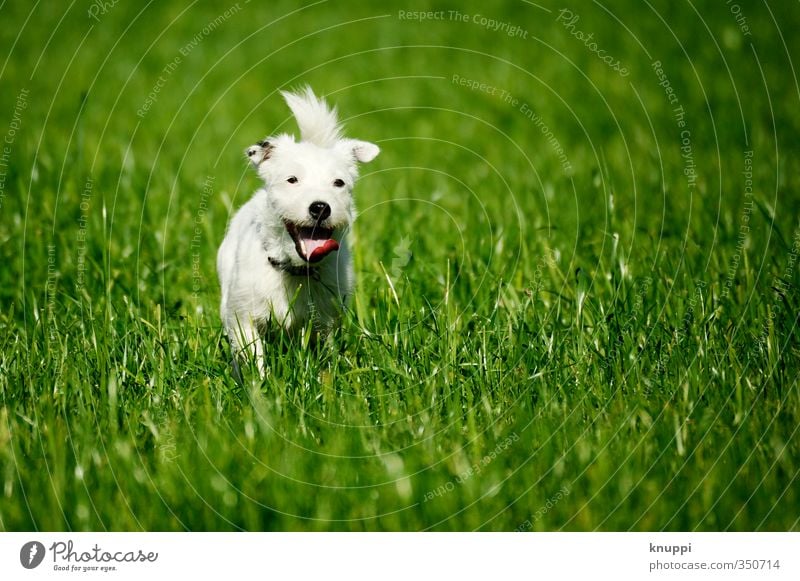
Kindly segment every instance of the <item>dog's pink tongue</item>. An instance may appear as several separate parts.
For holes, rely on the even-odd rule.
[[[321,259],[328,254],[339,249],[339,245],[337,241],[331,238],[329,239],[312,239],[308,238],[303,240],[306,254],[308,262],[315,262]]]

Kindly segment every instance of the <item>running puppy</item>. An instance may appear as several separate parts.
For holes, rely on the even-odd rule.
[[[344,237],[355,217],[352,189],[358,174],[358,162],[369,162],[379,154],[379,147],[369,142],[343,138],[336,112],[308,88],[298,93],[281,92],[296,120],[302,137],[298,143],[292,135],[283,134],[268,138],[248,148],[246,154],[265,184],[234,216],[218,252],[217,268],[221,286],[221,318],[232,347],[238,355],[247,350],[255,357],[260,373],[265,374],[262,338],[268,324],[278,325],[289,331],[304,328],[310,320],[315,331],[326,331],[334,325],[354,286],[352,259]]]

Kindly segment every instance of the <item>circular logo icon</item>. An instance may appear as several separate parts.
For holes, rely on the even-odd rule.
[[[23,567],[27,569],[33,569],[40,565],[45,556],[45,548],[43,544],[37,541],[32,541],[24,544],[20,551],[20,561]]]

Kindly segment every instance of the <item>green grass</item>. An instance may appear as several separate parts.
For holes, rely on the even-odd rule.
[[[0,206],[0,530],[800,530],[800,390],[798,386],[800,271],[798,82],[791,55],[799,55],[797,3],[741,4],[751,35],[745,36],[724,2],[575,4],[576,25],[631,72],[620,77],[556,18],[562,5],[464,3],[459,11],[521,26],[528,38],[490,31],[475,22],[400,20],[398,10],[451,10],[451,6],[322,2],[296,13],[293,2],[242,3],[211,27],[226,6],[119,3],[93,21],[84,2],[65,13],[62,7],[7,2],[0,5],[0,131],[8,138],[16,107],[19,127],[6,151]],[[281,337],[268,349],[269,377],[236,384],[218,316],[215,255],[228,219],[258,185],[243,156],[244,147],[272,132],[295,129],[276,90],[307,83],[338,104],[351,136],[378,142],[383,154],[365,169],[356,190],[360,214],[354,231],[358,291],[342,328],[315,350]],[[686,177],[678,122],[652,64],[658,59],[684,110],[696,179]],[[453,83],[453,74],[505,90],[512,99]],[[142,117],[136,115],[163,75],[157,99]],[[752,160],[752,194],[742,172]]]

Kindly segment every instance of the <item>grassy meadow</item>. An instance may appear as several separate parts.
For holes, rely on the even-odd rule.
[[[306,530],[387,531],[800,530],[800,143],[798,3],[670,2],[355,2],[79,2],[68,4],[0,3],[0,409],[0,530]],[[259,185],[244,156],[244,148],[267,135],[296,129],[278,91],[307,84],[337,104],[349,136],[379,143],[382,154],[363,169],[355,191],[359,214],[352,233],[358,288],[342,326],[321,346],[277,335],[269,345],[266,379],[247,369],[237,383],[220,323],[215,258],[229,219]]]

